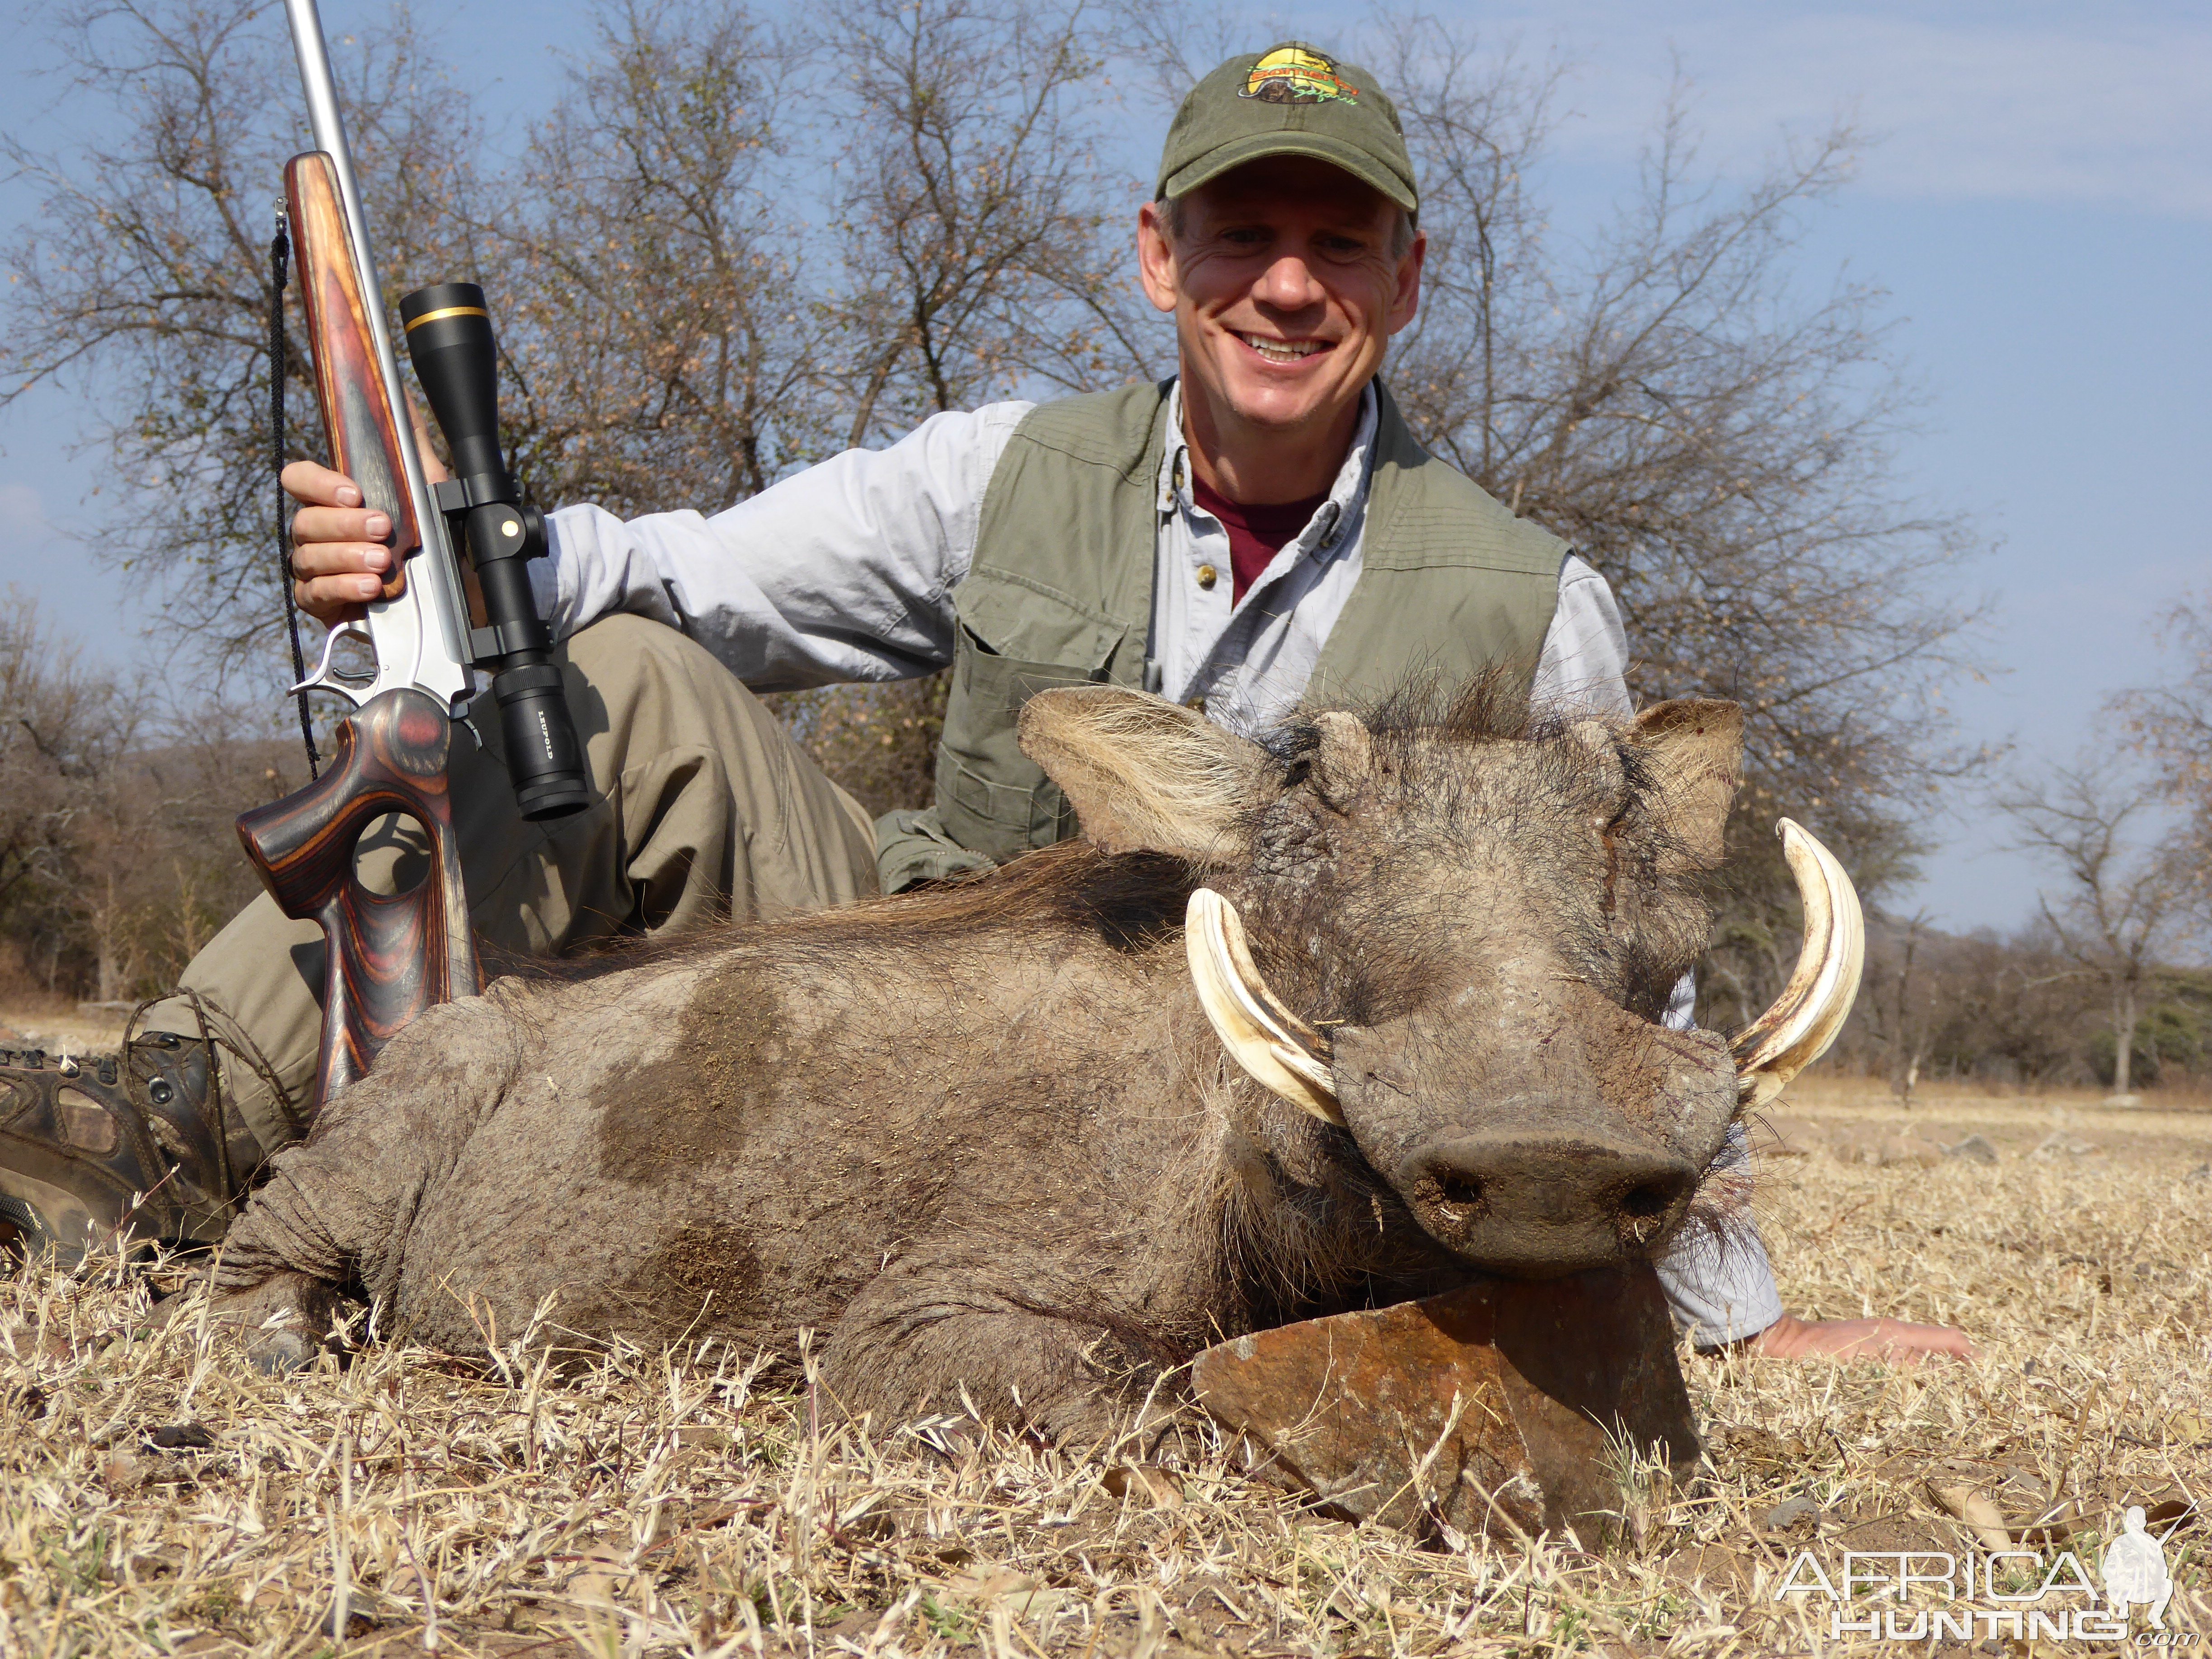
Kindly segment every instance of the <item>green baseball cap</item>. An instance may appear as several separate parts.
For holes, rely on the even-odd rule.
[[[1410,214],[1419,208],[1414,173],[1395,107],[1366,72],[1304,43],[1292,41],[1232,58],[1208,74],[1186,98],[1170,128],[1155,196],[1177,198],[1244,163],[1278,155],[1306,155],[1331,164],[1370,185]]]

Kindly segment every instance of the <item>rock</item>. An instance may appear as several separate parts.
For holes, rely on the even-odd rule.
[[[1875,1148],[1873,1157],[1868,1160],[1880,1167],[1904,1166],[1933,1168],[1940,1164],[1948,1151],[1941,1143],[1924,1136],[1914,1134],[1899,1134],[1885,1137]]]
[[[2212,1180],[2212,1161],[2200,1164],[2188,1173],[2183,1179],[2189,1182],[2202,1182]]]
[[[161,1450],[202,1449],[215,1447],[215,1435],[202,1424],[195,1420],[179,1424],[158,1426],[148,1431],[144,1437],[145,1443],[150,1449]]]
[[[1961,1158],[1984,1164],[1993,1165],[1999,1162],[1999,1155],[1996,1147],[1984,1135],[1976,1133],[1947,1149],[1946,1156],[1955,1158]]]
[[[1133,1496],[1153,1508],[1181,1508],[1184,1501],[1183,1485],[1180,1476],[1171,1470],[1154,1465],[1129,1465],[1111,1467],[1102,1477],[1102,1486],[1109,1495],[1120,1499]]]
[[[1530,1537],[1572,1527],[1593,1547],[1616,1531],[1626,1504],[1608,1430],[1681,1468],[1700,1455],[1665,1302],[1652,1269],[1645,1266],[1530,1284],[1488,1279],[1419,1302],[1320,1319],[1255,1334],[1204,1351],[1192,1367],[1196,1395],[1210,1413],[1242,1435],[1252,1466],[1319,1497],[1328,1507],[1352,1520],[1375,1519],[1420,1534]]]
[[[1759,1518],[1758,1525],[1764,1529],[1772,1531],[1785,1531],[1801,1522],[1817,1518],[1821,1513],[1821,1504],[1808,1494],[1799,1494],[1769,1510]]]
[[[1832,1153],[1839,1162],[1881,1167],[1903,1166],[1933,1168],[1941,1163],[1947,1151],[1942,1143],[1920,1133],[1906,1132],[1883,1133],[1871,1128],[1857,1133],[1840,1128],[1828,1144]]]
[[[246,1356],[252,1367],[263,1376],[284,1376],[312,1364],[321,1346],[298,1331],[280,1328],[256,1334],[246,1347]]]

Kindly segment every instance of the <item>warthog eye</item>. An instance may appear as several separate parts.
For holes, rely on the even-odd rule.
[[[1663,1215],[1673,1202],[1672,1195],[1664,1188],[1647,1184],[1632,1188],[1623,1198],[1621,1206],[1626,1215],[1638,1218],[1655,1218]]]

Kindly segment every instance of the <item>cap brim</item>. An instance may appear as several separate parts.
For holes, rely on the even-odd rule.
[[[1418,198],[1412,185],[1359,148],[1329,137],[1306,132],[1281,131],[1244,137],[1210,151],[1162,180],[1158,194],[1176,198],[1236,168],[1258,160],[1279,155],[1297,155],[1318,160],[1335,167],[1372,187],[1409,214],[1418,210]]]

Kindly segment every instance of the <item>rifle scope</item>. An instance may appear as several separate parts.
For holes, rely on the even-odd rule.
[[[500,708],[505,757],[523,817],[536,822],[580,811],[590,800],[580,750],[551,654],[551,637],[535,605],[526,562],[546,552],[544,516],[524,504],[499,445],[496,347],[483,289],[471,283],[447,283],[419,289],[403,298],[399,308],[411,362],[450,449],[457,477],[434,487],[439,504],[469,556],[481,590],[487,626],[471,630],[471,655],[492,671],[491,689]]]

